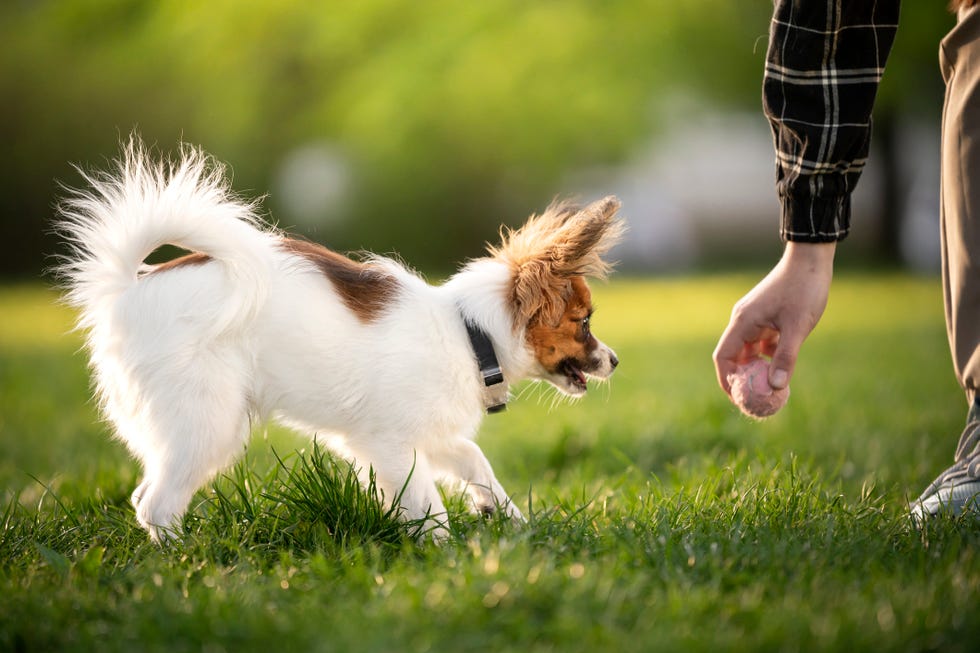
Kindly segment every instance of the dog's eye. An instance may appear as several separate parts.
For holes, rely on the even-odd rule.
[[[590,331],[590,326],[591,316],[587,316],[581,320],[582,330],[584,334],[588,334]]]

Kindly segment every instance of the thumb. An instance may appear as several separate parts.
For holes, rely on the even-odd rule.
[[[788,386],[795,368],[799,350],[802,344],[802,339],[789,337],[782,333],[772,357],[769,375],[769,385],[774,389],[780,390]]]

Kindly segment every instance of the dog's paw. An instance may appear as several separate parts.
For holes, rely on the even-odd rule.
[[[181,539],[181,535],[176,527],[166,527],[150,524],[143,526],[148,534],[151,541],[159,546],[164,548],[178,544]]]
[[[506,498],[502,501],[497,501],[495,497],[491,497],[491,501],[474,502],[474,513],[489,518],[500,512],[508,518],[521,523],[526,523],[526,520],[512,500]]]
[[[512,520],[522,524],[528,523],[526,519],[521,512],[516,506],[512,500],[507,499],[502,507],[505,515]]]

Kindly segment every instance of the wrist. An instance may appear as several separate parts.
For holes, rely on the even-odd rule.
[[[817,243],[788,241],[783,254],[783,262],[794,267],[802,267],[814,272],[827,272],[832,273],[834,259],[836,251],[836,242]]]

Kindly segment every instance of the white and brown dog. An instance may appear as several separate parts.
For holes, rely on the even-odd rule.
[[[196,149],[186,148],[178,162],[151,162],[139,142],[130,142],[115,173],[86,176],[92,188],[76,192],[63,204],[61,227],[72,248],[60,269],[87,339],[98,397],[104,413],[144,470],[144,479],[132,496],[138,521],[156,541],[174,535],[193,493],[238,456],[247,443],[251,425],[270,416],[318,438],[362,468],[373,468],[378,486],[388,498],[399,496],[405,519],[428,519],[434,538],[445,539],[444,508],[435,480],[461,481],[478,511],[502,510],[521,519],[474,440],[483,415],[506,402],[508,385],[526,378],[548,381],[569,397],[584,395],[587,377],[607,379],[619,363],[613,351],[592,335],[590,293],[584,277],[605,275],[610,267],[601,259],[622,233],[617,199],[610,197],[581,208],[556,203],[516,231],[507,230],[488,256],[470,262],[441,286],[431,286],[396,261],[380,257],[357,262],[313,243],[291,238],[260,222],[254,203],[244,203],[231,194],[222,168]],[[144,258],[163,244],[174,244],[193,253],[156,266],[144,265]]]

